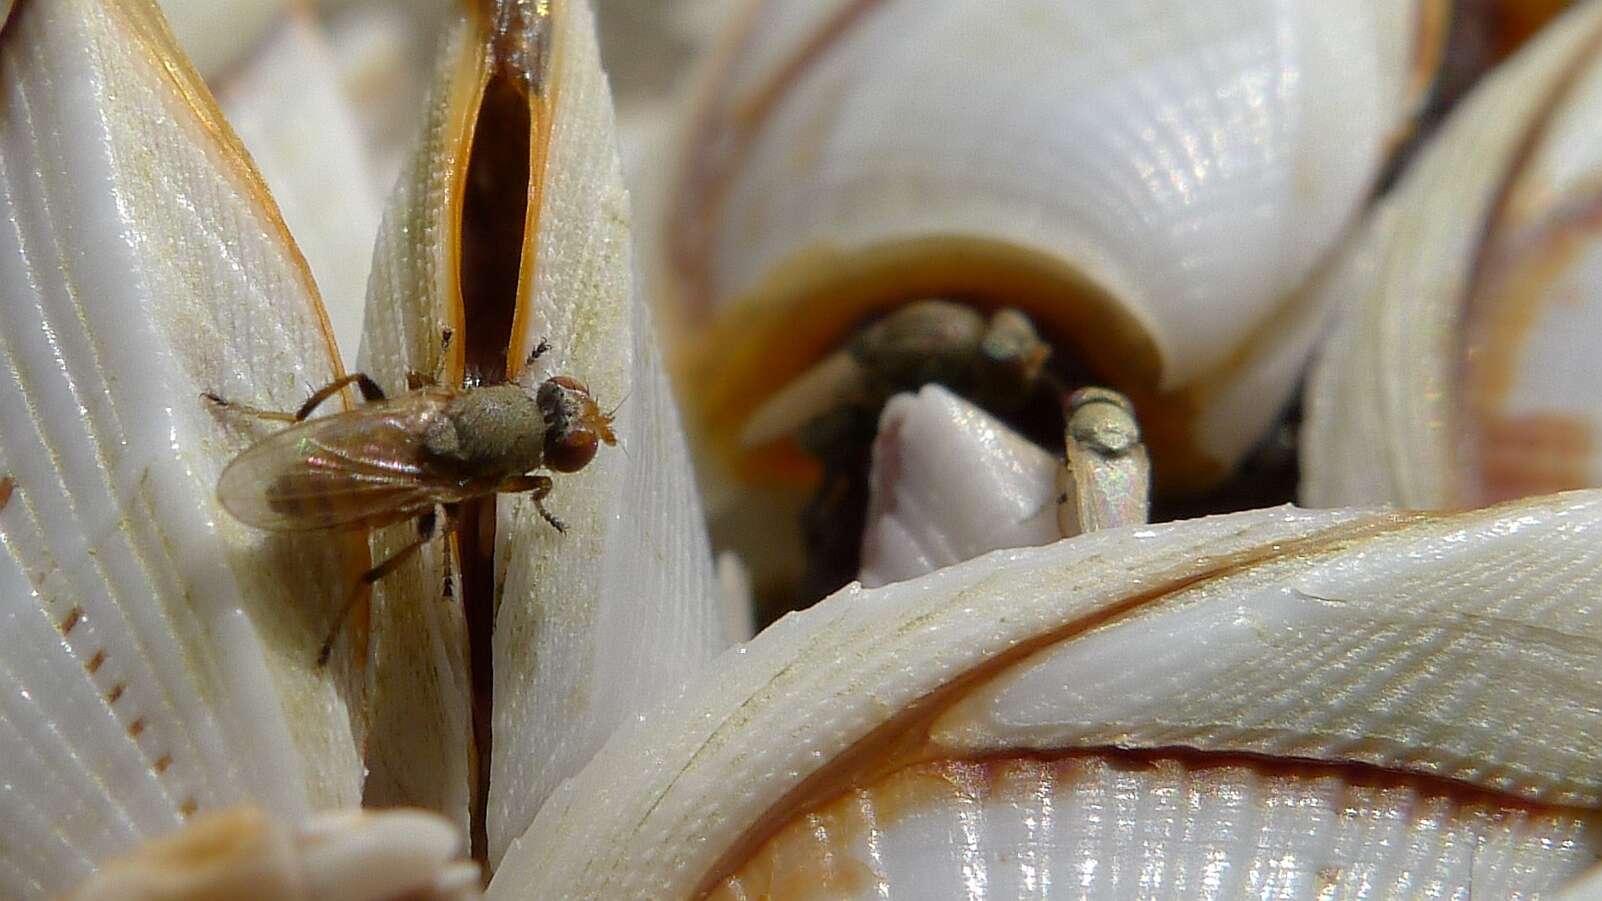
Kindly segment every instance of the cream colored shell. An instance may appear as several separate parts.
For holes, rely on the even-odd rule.
[[[1602,344],[1602,286],[1595,216],[1602,152],[1594,137],[1602,117],[1602,6],[1581,4],[1483,82],[1431,141],[1394,192],[1374,211],[1321,290],[1328,302],[1345,307],[1341,326],[1326,347],[1307,390],[1307,421],[1303,436],[1303,501],[1318,506],[1388,502],[1410,507],[1455,507],[1602,483]]]
[[[507,121],[481,113],[496,71],[491,21],[460,15],[444,36],[423,134],[389,204],[374,256],[361,365],[392,389],[404,386],[408,370],[438,375],[448,385],[469,377],[468,347],[494,317],[505,316],[507,374],[527,387],[557,373],[583,380],[601,405],[615,409],[619,447],[605,447],[581,473],[559,475],[546,505],[568,524],[565,535],[552,530],[525,497],[504,496],[496,503],[495,624],[488,652],[493,656],[492,746],[482,770],[472,743],[468,667],[459,586],[448,586],[444,538],[433,543],[402,576],[379,585],[372,662],[375,708],[384,739],[370,754],[369,800],[441,809],[466,827],[475,792],[486,798],[488,858],[492,867],[555,785],[581,766],[617,724],[672,691],[725,644],[705,528],[684,441],[647,310],[633,282],[629,209],[621,178],[610,98],[600,67],[589,5],[575,0],[537,6],[550,50],[532,61],[536,95],[525,135],[509,134]],[[464,182],[475,142],[529,146],[528,184],[507,183],[496,190],[528,192],[523,216],[476,237],[517,258],[516,286],[485,303],[465,296]],[[400,525],[374,538],[379,559],[411,540],[414,528]],[[529,367],[523,365],[541,339],[551,348]]]
[[[366,566],[365,548],[352,536],[271,536],[238,525],[217,505],[213,493],[222,465],[260,434],[253,423],[220,415],[199,397],[206,390],[266,406],[291,407],[341,371],[311,279],[260,179],[149,2],[22,3],[0,33],[0,389],[0,475],[15,481],[0,518],[0,783],[7,787],[0,822],[0,896],[32,896],[63,891],[102,860],[180,825],[195,811],[251,798],[280,817],[298,820],[313,809],[355,805],[360,799],[361,692],[342,669],[310,665],[345,584]]]
[[[641,222],[645,263],[672,332],[683,397],[708,454],[715,512],[736,501],[718,489],[794,479],[797,462],[782,447],[751,455],[734,447],[734,434],[759,402],[820,357],[863,317],[910,298],[941,295],[1024,308],[1070,359],[1135,399],[1168,487],[1196,487],[1219,477],[1259,438],[1290,392],[1317,331],[1319,310],[1297,291],[1350,223],[1429,79],[1441,20],[1440,4],[1357,0],[1241,3],[1221,0],[1081,4],[1047,0],[1000,4],[836,0],[822,4],[748,3],[732,23],[687,112],[685,133]]]
[[[1480,892],[1556,885],[1598,859],[1597,810],[1602,800],[1593,735],[1598,723],[1602,495],[1581,491],[1455,516],[1281,509],[1089,534],[1041,548],[1001,551],[882,589],[850,587],[726,654],[678,700],[618,732],[583,772],[552,797],[490,885],[490,897],[651,898],[789,885],[794,897],[834,872],[855,878],[845,896],[1012,897],[1031,855],[1041,865],[1064,866],[1096,896],[1119,897],[1117,868],[1155,868],[1154,897],[1194,897],[1209,861],[1237,887],[1273,885],[1250,873],[1281,867],[1288,897],[1310,897],[1371,873],[1398,877],[1370,887],[1375,897],[1409,897],[1426,872]],[[1137,808],[1116,813],[1121,829],[1030,824],[1029,811],[1108,811],[1097,781]],[[1210,824],[1219,831],[1206,842],[1162,831],[1162,822]],[[1219,818],[1162,813],[1178,791]],[[1439,841],[1465,841],[1487,857],[1445,850]],[[1093,853],[1068,840],[1075,834],[1104,843]],[[789,871],[814,881],[764,882]],[[1329,839],[1309,845],[1298,835],[1308,829]],[[1215,791],[1235,799],[1226,817]]]
[[[416,800],[449,815],[464,836],[474,793],[460,608],[442,596],[446,569],[439,543],[380,583],[370,622],[359,604],[328,667],[316,664],[318,648],[361,573],[402,537],[348,532],[273,536],[241,526],[214,503],[217,473],[234,454],[276,426],[220,412],[200,398],[203,390],[268,409],[291,410],[341,371],[314,285],[259,177],[148,1],[70,2],[21,6],[0,31],[0,203],[10,224],[0,236],[0,476],[9,493],[0,520],[0,674],[8,687],[0,712],[0,895],[30,897],[63,892],[100,863],[181,826],[192,813],[251,799],[291,830],[318,808],[352,808],[365,799]],[[490,853],[523,831],[546,792],[581,765],[617,723],[671,692],[724,642],[692,474],[647,314],[633,284],[627,207],[587,5],[577,0],[541,6],[552,32],[532,148],[529,210],[504,233],[523,251],[508,354],[519,364],[542,336],[554,347],[540,365],[584,380],[615,413],[619,442],[582,473],[563,478],[549,503],[571,526],[558,537],[523,498],[498,504],[498,630],[482,653],[496,655],[495,745],[487,767]],[[481,24],[465,16],[445,49],[431,122],[380,236],[363,363],[393,393],[411,368],[459,385],[465,364],[444,352],[443,326],[464,335],[458,247],[462,174],[488,40]]]

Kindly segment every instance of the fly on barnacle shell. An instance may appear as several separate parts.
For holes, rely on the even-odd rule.
[[[609,415],[601,412],[583,383],[566,375],[547,378],[533,394],[515,382],[453,391],[414,373],[407,393],[390,400],[372,378],[358,371],[319,388],[294,414],[243,407],[210,393],[201,395],[218,406],[253,416],[296,423],[243,451],[219,477],[218,498],[224,508],[246,525],[276,531],[379,527],[417,518],[419,537],[363,573],[320,648],[317,663],[325,664],[340,628],[363,587],[379,580],[429,541],[442,524],[447,531],[455,524],[462,501],[499,493],[529,493],[540,515],[559,532],[566,526],[542,504],[555,482],[535,470],[572,473],[590,464],[600,443],[617,444]],[[320,404],[354,382],[368,403],[359,409],[306,421]],[[536,358],[547,348],[543,341],[533,353]]]

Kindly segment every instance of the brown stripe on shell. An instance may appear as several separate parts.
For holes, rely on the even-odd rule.
[[[690,147],[682,163],[677,192],[667,207],[673,220],[665,231],[671,263],[689,289],[682,311],[691,319],[710,315],[712,238],[729,188],[748,157],[769,115],[800,82],[802,71],[828,53],[864,15],[883,4],[885,0],[849,0],[832,13],[760,84],[731,96],[717,92],[725,85],[714,83],[693,129]],[[736,40],[725,52],[725,63],[740,58],[747,50],[760,9],[752,7],[737,32]],[[718,72],[732,69],[732,65],[722,64],[711,67]]]
[[[1486,415],[1481,422],[1481,478],[1485,495],[1492,500],[1502,500],[1557,492],[1587,487],[1591,480],[1591,460],[1597,449],[1597,442],[1590,423],[1585,418],[1556,413],[1517,415]]]
[[[1565,106],[1572,98],[1602,50],[1602,25],[1583,38],[1542,96],[1531,99],[1529,117],[1494,190],[1472,253],[1458,323],[1455,384],[1468,386],[1448,415],[1456,421],[1458,434],[1472,434],[1481,440],[1467,444],[1466,453],[1489,451],[1485,444],[1494,410],[1501,400],[1493,386],[1509,381],[1494,361],[1485,361],[1484,348],[1506,344],[1506,338],[1495,334],[1510,319],[1529,320],[1532,312],[1497,308],[1531,300],[1518,291],[1510,299],[1502,289],[1529,249],[1512,229],[1519,186],[1527,166],[1538,157]],[[1596,213],[1591,202],[1580,202],[1557,212],[1547,227],[1566,231],[1595,219]],[[1456,506],[1474,506],[1491,502],[1491,492],[1483,474],[1478,485],[1460,483],[1454,487]]]
[[[791,788],[745,829],[703,875],[694,896],[706,898],[795,818],[855,787],[872,783],[906,767],[949,756],[930,739],[929,728],[939,715],[974,687],[1038,651],[1134,615],[1182,591],[1276,561],[1311,554],[1337,554],[1357,542],[1402,529],[1435,515],[1425,513],[1388,512],[1360,522],[1338,525],[1296,538],[1242,548],[1228,555],[1196,557],[1161,583],[1148,586],[1145,591],[1071,619],[991,656],[903,708]]]

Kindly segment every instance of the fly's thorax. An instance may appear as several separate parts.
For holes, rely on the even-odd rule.
[[[425,450],[434,463],[449,467],[463,476],[474,478],[499,478],[526,473],[542,465],[546,427],[540,410],[533,397],[520,386],[507,384],[470,389],[453,398],[444,415],[431,424],[424,440]]]

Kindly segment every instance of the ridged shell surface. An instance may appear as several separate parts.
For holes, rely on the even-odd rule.
[[[849,588],[726,654],[681,699],[618,731],[587,768],[548,801],[524,842],[512,847],[490,887],[491,896],[628,897],[695,897],[741,871],[759,848],[809,813],[913,765],[986,760],[999,769],[1086,752],[1159,761],[1165,748],[1191,748],[1122,797],[1158,805],[1210,778],[1239,789],[1238,828],[1209,853],[1226,857],[1247,846],[1308,848],[1298,830],[1328,830],[1327,866],[1394,875],[1435,866],[1442,882],[1470,881],[1474,893],[1552,884],[1594,860],[1593,813],[1602,803],[1595,742],[1602,677],[1602,544],[1602,495],[1579,491],[1456,515],[1267,510],[1172,524],[1098,531],[1041,548],[1001,551],[880,589]],[[961,802],[935,778],[933,792],[896,807],[946,809],[907,840],[918,848],[902,867],[947,867],[964,846]],[[1358,807],[1382,786],[1375,825],[1397,828],[1395,848],[1341,851],[1368,826],[1317,812],[1338,797]],[[1281,786],[1241,755],[1260,761],[1326,765]],[[1239,769],[1197,776],[1190,755]],[[1068,843],[1050,848],[1081,864],[1088,853]],[[1169,846],[1177,868],[1192,848],[1181,838]],[[847,827],[839,853],[848,859],[860,845]],[[1017,834],[996,858],[1030,851]],[[1162,847],[1157,836],[1117,865]],[[1001,801],[997,830],[1017,822]],[[1273,868],[1269,852],[1239,865]],[[1408,854],[1435,855],[1433,863],[1408,863]],[[1296,813],[1277,809],[1292,799],[1308,809]]]
[[[462,378],[461,342],[442,347],[444,331],[463,331],[456,267],[461,174],[465,171],[476,93],[483,75],[482,42],[473,19],[458,15],[440,37],[439,54],[418,137],[387,204],[372,259],[358,367],[394,393],[405,389],[408,370],[451,384]],[[475,782],[473,772],[470,665],[459,578],[451,574],[448,538],[438,537],[373,589],[370,665],[372,728],[364,801],[374,805],[414,805],[441,812],[468,833]],[[377,531],[372,539],[374,559],[383,559],[405,547],[418,533],[410,523]]]
[[[550,790],[584,764],[619,722],[674,691],[723,645],[722,624],[703,519],[679,419],[661,363],[650,315],[634,283],[627,195],[623,189],[610,98],[598,57],[590,8],[583,2],[507,5],[527,12],[547,50],[527,54],[533,97],[526,136],[505,133],[507,118],[482,112],[504,72],[489,22],[463,14],[444,36],[424,133],[393,197],[380,235],[369,293],[363,361],[386,385],[402,386],[409,370],[438,375],[450,386],[479,376],[470,357],[492,325],[464,288],[475,276],[468,223],[463,199],[476,145],[529,146],[527,181],[495,186],[500,193],[527,192],[527,210],[475,236],[516,262],[505,357],[509,375],[530,389],[551,375],[579,378],[603,408],[614,411],[618,447],[604,447],[582,472],[558,474],[545,506],[567,524],[558,534],[525,497],[501,496],[495,507],[494,589],[474,601],[493,604],[495,629],[488,645],[470,653],[493,655],[492,741],[486,771],[475,772],[469,729],[470,699],[459,590],[446,596],[447,555],[441,541],[380,588],[376,643],[389,651],[375,662],[376,721],[390,729],[375,781],[386,803],[421,803],[467,822],[474,779],[488,779],[486,827],[490,865],[524,831]],[[375,554],[392,552],[416,535],[408,526],[378,537]],[[525,366],[541,340],[549,350]]]
[[[353,723],[333,668],[313,668],[316,648],[360,545],[263,535],[233,522],[213,499],[218,473],[230,456],[261,435],[261,426],[214,410],[199,397],[202,390],[280,410],[300,405],[306,389],[339,373],[311,277],[254,171],[150,3],[42,2],[21,5],[0,34],[0,475],[10,488],[0,515],[0,823],[0,895],[26,897],[62,891],[104,858],[178,826],[194,811],[251,797],[285,818],[357,801],[360,773]]]
[[[1602,370],[1596,337],[1602,329],[1596,211],[1602,152],[1594,138],[1602,115],[1602,7],[1582,3],[1478,86],[1421,154],[1395,192],[1375,210],[1321,292],[1345,308],[1341,326],[1326,346],[1307,390],[1308,419],[1303,435],[1303,500],[1317,506],[1388,502],[1418,508],[1466,506],[1602,483]]]
[[[821,4],[753,3],[733,23],[692,107],[678,167],[668,171],[666,198],[645,223],[648,262],[679,349],[685,396],[718,461],[762,468],[728,445],[742,418],[865,317],[911,298],[938,296],[1022,307],[1085,369],[1137,399],[1174,485],[1215,479],[1257,439],[1289,393],[1316,333],[1319,315],[1295,293],[1353,217],[1427,78],[1415,72],[1438,27],[1438,3],[1142,1],[1091,5],[1047,0],[1002,4],[840,0]]]
[[[1534,898],[1564,884],[1602,855],[1602,816],[1591,810],[1515,807],[1489,797],[1391,774],[1355,775],[1346,769],[1174,755],[1078,754],[1064,757],[930,762],[902,769],[791,821],[709,896],[716,899],[916,898],[921,899],[1175,898],[1220,899]]]
[[[725,646],[705,522],[677,407],[663,367],[654,324],[634,275],[628,197],[623,186],[610,94],[600,64],[589,3],[570,0],[559,11],[552,79],[559,96],[537,235],[531,237],[535,273],[525,301],[532,312],[514,357],[544,337],[557,349],[522,377],[526,383],[549,375],[568,374],[582,378],[606,408],[616,408],[619,443],[582,472],[563,478],[550,503],[571,525],[566,535],[554,533],[523,498],[501,504],[497,557],[506,564],[494,638],[497,747],[491,773],[490,829],[493,861],[526,830],[548,795],[584,765],[614,730],[677,692]]]
[[[374,172],[355,105],[341,82],[341,58],[310,10],[296,7],[275,24],[252,54],[236,62],[216,89],[220,106],[250,153],[316,279],[345,365],[358,358],[366,284],[383,191],[390,186]]]

